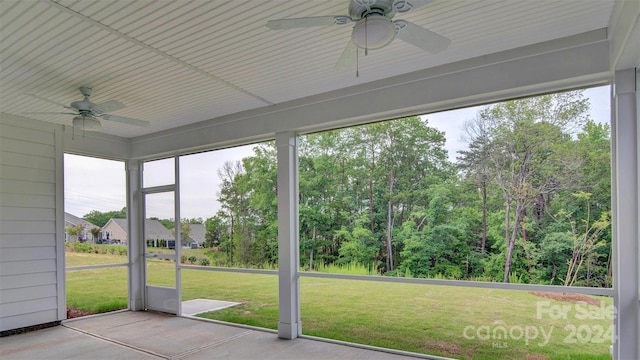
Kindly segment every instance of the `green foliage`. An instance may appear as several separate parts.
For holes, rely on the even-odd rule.
[[[89,230],[93,237],[93,239],[98,239],[100,234],[101,230],[100,228],[94,227]]]
[[[127,245],[113,245],[95,244],[87,243],[73,242],[71,243],[65,243],[65,250],[71,252],[85,253],[94,254],[102,254],[123,255],[127,255]]]
[[[65,227],[65,232],[70,236],[78,236],[84,229],[84,227],[82,225],[78,224],[79,225],[69,226]]]
[[[370,266],[366,266],[356,262],[350,262],[352,263],[338,264],[318,264],[315,270],[318,272],[335,274],[356,275],[378,275],[376,271]]]
[[[182,219],[180,223],[180,239],[182,246],[188,246],[191,242],[191,226],[193,219]],[[174,229],[171,230],[171,234],[175,237],[175,227],[174,225]],[[193,222],[193,223],[197,224],[197,222]]]
[[[509,275],[509,283],[520,284],[525,283],[524,279],[523,281],[523,276],[519,275],[518,274],[514,272]]]
[[[225,213],[219,212],[216,216],[209,218],[205,221],[205,225],[206,229],[204,246],[210,248],[218,246],[224,242],[228,240],[228,230],[229,224],[226,223],[225,218]]]
[[[335,237],[342,240],[338,251],[339,257],[337,261],[338,264],[346,264],[357,263],[369,265],[374,264],[376,250],[373,237],[370,230],[361,227],[357,227],[350,231],[344,228],[336,231]]]
[[[187,259],[189,263],[194,264],[196,263],[198,259],[195,255],[191,255],[190,257],[189,255]]]
[[[414,277],[552,284],[563,284],[569,271],[572,285],[609,286],[611,270],[611,231],[606,219],[611,209],[609,127],[589,120],[589,104],[580,90],[504,102],[484,107],[464,126],[468,150],[460,152],[456,163],[449,162],[444,146],[445,134],[430,126],[427,118],[412,117],[305,135],[298,138],[300,269],[319,270],[334,267],[336,272],[360,263],[367,273]],[[277,161],[275,144],[270,142],[256,146],[253,153],[240,161],[224,163],[218,174],[221,184],[218,193],[220,211],[204,221],[206,227],[205,244],[208,259],[217,266],[264,268],[278,268],[277,204]],[[187,219],[183,224],[183,231],[203,219]],[[586,226],[595,237],[580,238]]]
[[[121,219],[127,218],[126,207],[118,211],[101,212],[96,210],[93,210],[87,214],[83,215],[83,219],[99,227],[103,227],[107,223],[109,219],[114,218],[123,218]]]
[[[210,261],[209,258],[200,258],[199,261],[199,265],[204,266],[208,266],[210,265]]]

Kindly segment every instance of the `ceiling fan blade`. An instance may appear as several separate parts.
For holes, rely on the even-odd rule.
[[[25,95],[27,95],[43,101],[48,102],[55,105],[69,109],[74,109],[70,107],[61,103],[48,99],[44,98],[34,94],[25,93]]]
[[[116,100],[111,100],[96,105],[91,108],[91,110],[99,114],[106,113],[114,111],[119,110],[126,107],[124,104]]]
[[[434,54],[445,50],[451,42],[451,40],[445,37],[410,22],[403,20],[398,20],[394,22],[397,30],[397,36],[399,39],[417,47]]]
[[[329,16],[311,17],[299,18],[285,19],[271,20],[267,22],[266,26],[274,30],[298,28],[304,28],[308,27],[321,26],[344,25],[353,22],[350,17],[342,15],[338,15],[336,16]]]
[[[24,112],[21,114],[57,114],[74,115],[80,115],[76,113],[60,112]]]
[[[434,0],[394,0],[392,4],[392,8],[394,8],[398,13],[402,13],[421,7],[426,5],[432,2]]]
[[[356,66],[357,60],[357,55],[358,47],[350,40],[349,40],[338,61],[336,65],[336,69],[343,70],[348,69],[352,69]]]
[[[130,118],[119,116],[107,114],[102,114],[101,117],[102,119],[117,122],[122,123],[144,127],[149,126],[150,123],[147,121]]]

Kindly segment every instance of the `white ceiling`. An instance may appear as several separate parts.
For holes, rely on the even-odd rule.
[[[145,128],[103,121],[102,133],[131,138],[257,108],[264,107],[436,66],[608,27],[615,0],[438,0],[406,14],[399,14],[393,19],[406,19],[449,38],[452,42],[448,49],[434,56],[396,39],[391,45],[359,58],[359,78],[355,77],[355,70],[335,70],[335,64],[350,37],[350,25],[289,30],[270,30],[264,24],[271,19],[347,14],[348,0],[322,0],[294,1],[274,0],[188,1],[64,0],[55,1],[1,0],[0,8],[0,111],[59,124],[70,124],[72,115],[24,115],[25,112],[65,111],[52,104],[23,94],[30,93],[65,105],[82,98],[77,88],[87,85],[93,88],[92,100],[97,103],[115,98],[128,106],[112,114],[150,121],[151,125]]]

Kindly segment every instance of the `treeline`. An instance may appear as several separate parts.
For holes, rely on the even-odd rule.
[[[464,125],[468,150],[459,153],[456,163],[448,161],[444,133],[428,125],[428,120],[414,117],[307,135],[299,138],[299,191],[300,267],[310,270],[322,265],[359,263],[385,275],[592,286],[611,286],[610,177],[609,127],[589,120],[589,103],[580,91],[576,91],[506,102],[486,107]],[[222,184],[218,194],[221,210],[207,221],[207,246],[226,252],[228,263],[244,266],[272,265],[277,263],[277,213],[276,150],[273,142],[255,146],[254,155],[237,162],[228,162],[218,171]]]
[[[474,119],[466,119],[463,133],[468,150],[459,152],[455,163],[448,160],[444,133],[429,126],[427,119],[414,117],[307,135],[299,137],[299,195],[300,267],[306,269],[359,264],[383,275],[606,287],[611,286],[611,229],[610,142],[609,127],[589,120],[589,103],[580,90],[506,102],[483,108]],[[221,182],[217,198],[222,208],[216,215],[204,221],[207,229],[205,246],[223,253],[228,266],[277,267],[277,168],[275,143],[257,144],[253,155],[236,162],[226,162],[218,172]],[[107,213],[91,212],[84,218],[101,227],[110,218],[126,217],[126,209]],[[199,218],[182,220],[183,237],[188,235],[189,223],[203,223]],[[159,219],[169,230],[174,228],[173,220]]]

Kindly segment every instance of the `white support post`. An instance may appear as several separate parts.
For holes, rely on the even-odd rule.
[[[128,237],[127,241],[128,247],[128,259],[129,263],[128,272],[128,288],[129,310],[134,311],[141,311],[145,309],[145,303],[144,299],[145,293],[144,268],[145,264],[144,257],[144,238],[142,224],[142,201],[140,188],[141,182],[141,172],[142,162],[135,160],[130,160],[126,162],[127,204]]]
[[[638,70],[628,69],[616,72],[612,99],[613,111],[612,131],[613,147],[612,151],[613,181],[612,187],[613,195],[613,243],[614,259],[617,260],[613,270],[614,284],[614,304],[617,312],[614,322],[615,331],[613,351],[615,359],[640,359],[640,353],[640,276],[639,228],[640,211],[639,189],[640,169],[640,127],[638,123],[638,87]]]
[[[56,276],[57,298],[57,320],[63,320],[67,319],[66,297],[66,270],[65,249],[64,190],[64,139],[63,134],[64,130],[61,125],[54,130],[55,162],[55,221],[56,266],[57,272]]]
[[[299,263],[298,200],[298,173],[297,150],[297,136],[292,132],[276,133],[277,160],[278,238],[279,285],[279,312],[278,337],[285,339],[295,339],[301,330],[299,315],[299,279],[297,275]]]
[[[175,187],[174,196],[175,238],[175,274],[176,278],[175,282],[176,284],[177,316],[182,316],[181,285],[181,253],[182,249],[180,201],[180,173],[179,156],[175,156],[174,161],[174,179]]]

